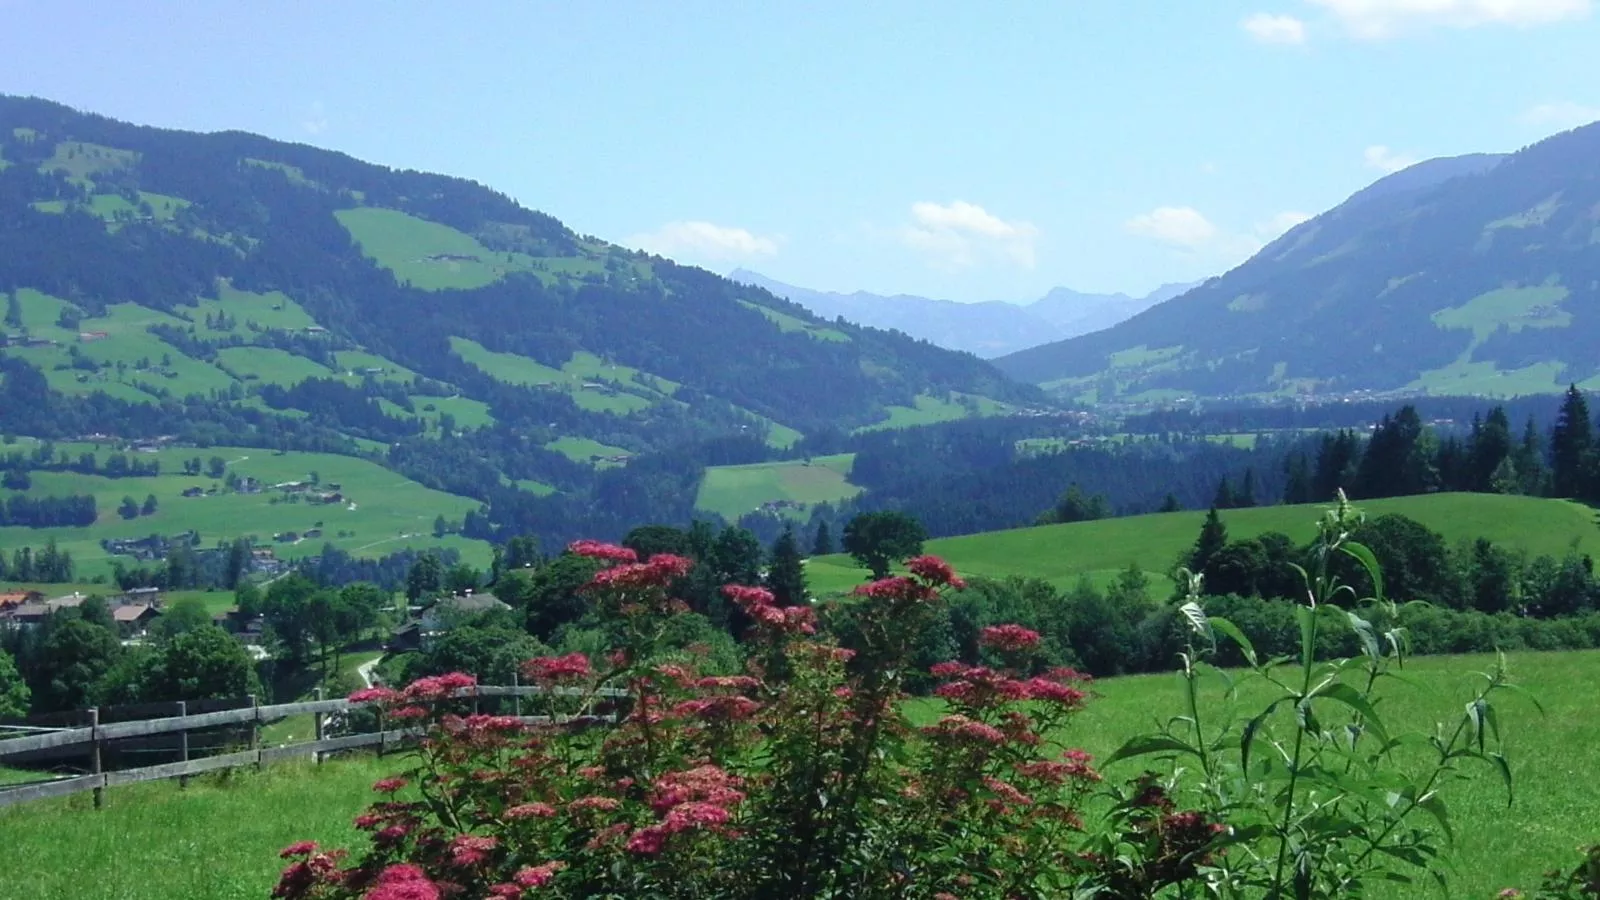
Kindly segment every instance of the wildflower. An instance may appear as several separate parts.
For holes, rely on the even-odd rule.
[[[538,866],[527,867],[520,870],[514,876],[515,882],[525,888],[534,888],[546,886],[553,880],[557,872],[565,868],[567,864],[561,861],[552,861]]]
[[[957,576],[950,564],[937,556],[923,555],[907,561],[906,565],[913,575],[935,585],[949,586],[959,590],[966,587],[964,580]]]
[[[893,576],[858,586],[851,592],[855,595],[879,600],[902,601],[915,603],[933,600],[936,596],[935,589],[905,576]]]
[[[548,804],[540,802],[531,802],[513,806],[507,809],[504,814],[507,819],[517,820],[535,818],[547,818],[555,815],[556,810]]]
[[[480,865],[488,860],[490,851],[498,847],[498,840],[493,837],[470,835],[460,835],[451,842],[452,861],[458,866],[467,867]]]
[[[661,825],[669,834],[704,827],[712,827],[724,824],[730,820],[730,814],[726,808],[712,803],[700,802],[691,802],[678,805],[671,809]]]
[[[978,743],[1001,745],[1007,741],[1004,733],[990,725],[976,721],[962,715],[950,715],[944,717],[933,726],[925,727],[923,732],[933,735],[947,735]]]
[[[1004,652],[1020,652],[1033,649],[1039,645],[1041,638],[1040,633],[1016,624],[1007,624],[1003,625],[984,627],[980,634],[979,643],[985,647]]]
[[[280,858],[291,858],[307,856],[315,852],[320,845],[314,841],[301,841],[290,845],[280,852]]]
[[[1032,678],[1023,683],[1028,699],[1047,701],[1067,707],[1081,707],[1086,695],[1081,690],[1044,678]]]
[[[490,886],[487,890],[489,897],[496,898],[519,898],[523,896],[523,887],[514,883],[501,883]]]
[[[536,682],[547,683],[576,681],[588,678],[592,672],[588,658],[582,652],[574,652],[564,656],[554,657],[543,657],[528,660],[522,664],[521,671],[524,676]]]
[[[589,796],[575,800],[568,804],[568,810],[573,813],[584,812],[593,810],[602,811],[613,811],[621,807],[621,802],[614,798],[602,796]]]
[[[440,894],[437,886],[416,866],[408,864],[395,864],[384,869],[379,875],[376,884],[365,896],[365,900],[439,900]]]
[[[388,777],[375,782],[372,787],[375,792],[392,794],[404,788],[408,783],[406,779],[399,777]]]
[[[453,672],[446,674],[421,678],[408,685],[402,693],[403,698],[409,700],[434,700],[447,698],[467,689],[475,687],[478,679],[467,673]]]
[[[756,607],[771,606],[776,603],[774,593],[764,588],[732,584],[722,587],[722,593],[737,606],[747,612]]]
[[[654,786],[655,794],[652,805],[657,811],[663,813],[680,804],[691,802],[706,802],[726,807],[736,804],[746,797],[738,788],[742,786],[742,780],[714,765],[705,765],[690,770],[666,773],[657,778]]]
[[[1010,783],[991,776],[985,776],[983,779],[985,786],[999,798],[1009,804],[1017,806],[1026,806],[1032,804],[1032,799]]]
[[[401,697],[399,693],[389,688],[380,686],[373,686],[358,690],[348,695],[347,700],[352,703],[365,703],[372,702],[391,703],[397,701]]]
[[[604,542],[593,540],[578,540],[568,545],[568,551],[575,555],[614,562],[631,563],[637,562],[637,553],[632,549]]]
[[[418,705],[409,705],[396,710],[390,713],[390,718],[397,720],[406,721],[420,720],[426,718],[429,713],[428,708]]]
[[[695,687],[703,689],[727,689],[745,691],[755,690],[760,687],[760,682],[756,679],[749,676],[708,676],[697,680],[694,684]]]
[[[667,832],[659,826],[650,826],[640,829],[633,834],[627,843],[626,848],[629,852],[644,855],[654,855],[660,853],[664,847],[667,836]]]

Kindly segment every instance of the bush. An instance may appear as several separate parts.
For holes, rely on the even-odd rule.
[[[992,664],[952,660],[930,668],[938,706],[918,728],[906,718],[906,675],[949,617],[944,596],[965,584],[933,556],[909,560],[910,575],[872,581],[827,617],[849,623],[850,648],[817,634],[811,607],[779,607],[765,589],[733,585],[723,593],[753,623],[744,675],[706,675],[695,652],[673,649],[672,623],[685,608],[667,592],[692,565],[686,558],[661,553],[642,563],[626,548],[581,541],[573,551],[605,562],[583,593],[601,622],[611,644],[603,653],[539,657],[523,664],[522,675],[543,687],[541,721],[467,713],[476,680],[460,673],[423,678],[402,690],[366,689],[351,697],[424,732],[409,770],[373,785],[382,796],[355,823],[371,835],[370,848],[356,855],[297,843],[274,896],[286,898],[597,897],[704,898],[966,898],[1343,897],[1430,866],[1446,829],[1437,791],[1469,759],[1503,763],[1488,740],[1498,673],[1476,694],[1463,721],[1422,771],[1399,771],[1388,758],[1394,740],[1377,714],[1379,676],[1399,660],[1405,639],[1326,603],[1342,591],[1325,566],[1333,554],[1352,555],[1381,584],[1368,552],[1347,540],[1352,513],[1342,506],[1325,528],[1309,606],[1293,609],[1299,660],[1282,678],[1235,625],[1191,600],[1169,617],[1149,614],[1130,638],[1165,646],[1180,621],[1191,635],[1183,655],[1187,712],[1161,733],[1134,738],[1107,763],[1136,759],[1154,767],[1123,784],[1105,782],[1086,754],[1058,742],[1066,724],[1088,701],[1084,677],[1069,669],[1041,668],[1042,636],[1019,624],[977,624],[976,652]],[[1279,692],[1270,705],[1241,719],[1203,720],[1197,694],[1219,636],[1230,637],[1254,673]],[[1333,621],[1345,625],[1360,657],[1317,665],[1320,630]]]

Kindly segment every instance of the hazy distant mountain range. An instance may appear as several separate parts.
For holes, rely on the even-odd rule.
[[[1107,328],[1194,287],[1197,283],[1165,284],[1146,296],[1136,298],[1123,294],[1089,294],[1058,287],[1028,304],[1001,302],[964,303],[906,295],[887,296],[864,292],[844,293],[819,291],[782,283],[743,268],[729,274],[731,280],[759,287],[798,304],[826,320],[841,317],[852,323],[899,331],[946,348],[971,352],[981,357],[992,358]]]

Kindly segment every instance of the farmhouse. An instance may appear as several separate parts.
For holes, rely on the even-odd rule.
[[[126,604],[118,606],[112,610],[112,618],[120,634],[125,638],[132,637],[144,632],[152,621],[162,613],[153,606],[142,604]]]
[[[436,601],[416,620],[397,630],[391,638],[390,649],[401,650],[425,648],[432,639],[454,627],[462,619],[487,612],[510,609],[508,605],[490,593],[476,593],[469,590],[464,593],[442,598]]]

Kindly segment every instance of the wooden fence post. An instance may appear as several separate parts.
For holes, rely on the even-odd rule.
[[[98,776],[103,775],[102,764],[102,742],[99,736],[99,708],[93,708],[88,711],[90,720],[90,726],[93,730],[92,753],[92,774]],[[96,809],[103,809],[104,795],[104,787],[97,784],[93,789],[93,804]]]
[[[517,670],[513,669],[512,677],[513,697],[513,705],[514,715],[520,718],[522,714],[522,707],[521,696],[519,690],[520,687],[519,674]]]
[[[185,763],[190,762],[189,732],[186,727],[180,733],[180,760]],[[179,717],[187,718],[187,705],[185,701],[177,701],[177,713]],[[189,775],[182,775],[179,779],[179,789],[186,789],[189,782]]]
[[[324,715],[321,711],[314,713],[314,740],[319,743],[324,740],[325,733],[324,720]],[[314,764],[320,765],[323,759],[323,752],[316,749],[313,753]],[[315,692],[316,701],[322,701],[324,697],[324,690],[320,685]]]
[[[261,739],[261,723],[259,701],[255,694],[249,695],[250,706],[255,713],[251,720],[251,732],[249,749],[256,752],[256,767],[259,772],[262,768],[259,755]]]
[[[379,736],[379,740],[377,744],[377,754],[380,758],[385,755],[386,749],[385,720],[384,713],[381,706],[378,706],[376,710],[377,729]]]

